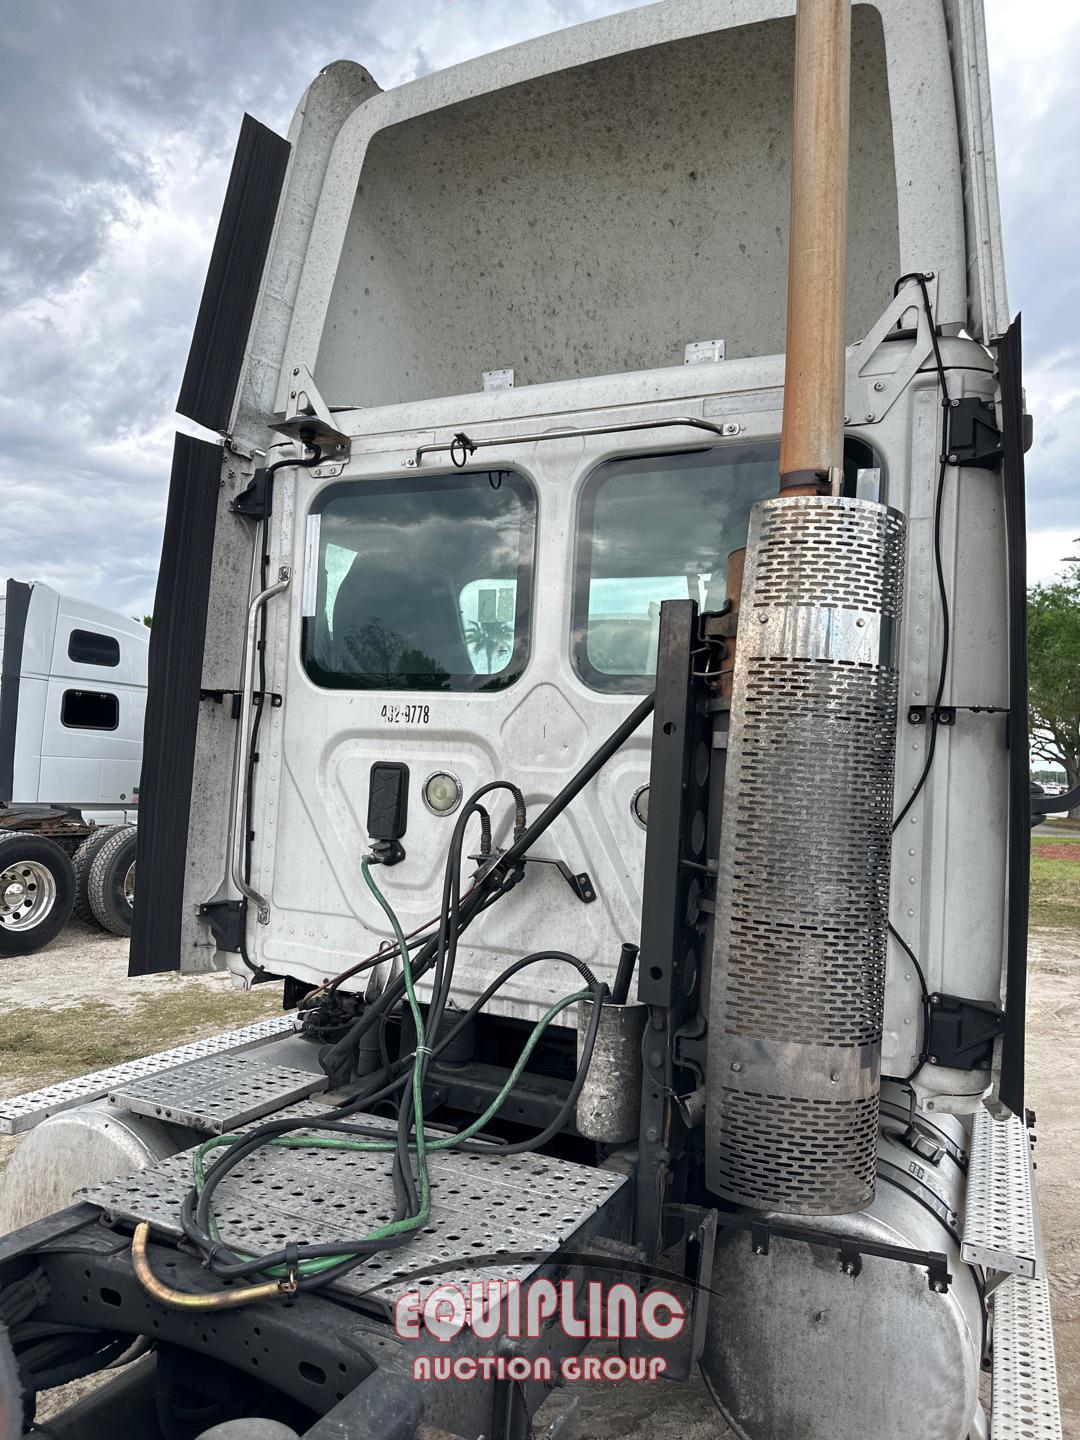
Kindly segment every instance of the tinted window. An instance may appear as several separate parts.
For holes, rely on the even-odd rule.
[[[531,489],[521,476],[505,471],[341,484],[324,490],[313,509],[310,551],[318,534],[314,614],[304,619],[303,654],[308,674],[321,685],[353,689],[500,690],[518,677],[527,658],[535,505]]]
[[[103,730],[113,730],[117,728],[119,711],[117,695],[112,694],[69,689],[63,694],[61,719],[64,726],[71,728]]]
[[[751,505],[777,494],[779,446],[776,441],[675,455],[635,457],[605,462],[587,480],[580,500],[573,605],[572,655],[577,672],[595,690],[646,692],[655,674],[660,602],[670,599],[694,599],[702,610],[720,609],[726,597],[727,557],[746,543]],[[860,441],[846,441],[844,494],[881,499],[881,474],[874,452]]]
[[[660,602],[669,599],[695,599],[702,609],[717,609],[724,601],[728,553],[745,543],[751,504],[777,492],[777,445],[771,443],[660,457],[636,457],[603,463],[587,481],[581,497],[574,601],[572,649],[575,666],[583,679],[595,689],[645,692],[655,674]]]
[[[120,649],[118,640],[114,637],[84,630],[76,629],[71,632],[68,647],[68,658],[79,663],[114,667],[120,663]]]

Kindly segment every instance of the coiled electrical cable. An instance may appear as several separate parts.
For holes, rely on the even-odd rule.
[[[497,1149],[501,1156],[541,1147],[562,1130],[573,1112],[590,1065],[607,990],[583,961],[562,951],[539,951],[510,964],[440,1039],[439,1033],[452,984],[458,938],[469,922],[519,882],[526,852],[654,708],[651,694],[619,725],[530,826],[520,790],[506,782],[493,782],[474,793],[456,824],[446,863],[438,934],[426,941],[414,959],[398,918],[372,877],[370,858],[362,862],[363,877],[391,923],[403,971],[364,1012],[345,1039],[329,1049],[339,1059],[351,1052],[368,1028],[383,1021],[404,994],[419,1041],[400,1075],[358,1096],[326,1118],[306,1116],[268,1122],[245,1134],[209,1139],[194,1151],[195,1185],[185,1198],[181,1214],[182,1227],[213,1273],[226,1280],[261,1274],[278,1281],[283,1293],[324,1285],[362,1264],[370,1254],[404,1244],[428,1221],[431,1191],[426,1156],[441,1149],[491,1150],[477,1138],[511,1093],[546,1028],[574,1003],[591,999],[592,1008],[575,1077],[555,1117],[537,1134]],[[393,1218],[366,1235],[327,1243],[291,1243],[268,1255],[250,1256],[236,1250],[222,1238],[212,1207],[214,1192],[239,1163],[263,1146],[346,1149],[392,1154]],[[499,1094],[480,1116],[455,1135],[428,1135],[424,1125],[422,1088],[430,1063],[508,980],[527,966],[552,959],[575,966],[588,986],[554,1003],[535,1025]],[[483,796],[501,788],[509,791],[515,800],[514,842],[483,870],[472,890],[462,896],[460,873],[467,824]],[[401,1090],[396,1133],[351,1123],[351,1117]],[[415,986],[420,975],[433,967],[432,996],[426,1021],[420,1012]],[[227,1150],[207,1171],[203,1159],[219,1146]],[[211,1308],[215,1299],[210,1295],[193,1298]]]

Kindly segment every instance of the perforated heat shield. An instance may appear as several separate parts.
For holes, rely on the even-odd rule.
[[[710,1188],[743,1205],[807,1214],[836,1214],[864,1208],[874,1196],[897,696],[894,650],[902,597],[904,526],[901,515],[877,503],[839,498],[795,497],[764,501],[753,510],[738,633],[720,854],[709,1024],[707,1165]]]

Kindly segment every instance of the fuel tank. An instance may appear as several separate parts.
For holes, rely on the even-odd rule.
[[[864,1238],[946,1255],[950,1280],[946,1293],[932,1291],[926,1267],[865,1255],[856,1277],[843,1271],[837,1248],[771,1237],[767,1255],[755,1254],[746,1230],[728,1230],[717,1244],[710,1318],[702,1369],[717,1404],[742,1440],[961,1440],[986,1433],[978,1392],[985,1323],[983,1274],[961,1262],[957,1226],[963,1205],[968,1137],[964,1122],[956,1117],[912,1118],[900,1088],[883,1086],[875,1200],[866,1211],[815,1220],[813,1225],[842,1237]]]

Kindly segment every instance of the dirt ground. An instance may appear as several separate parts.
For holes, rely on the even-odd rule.
[[[167,976],[130,980],[126,977],[127,944],[74,922],[46,951],[0,967],[0,1095],[16,1093],[68,1074],[76,1074],[271,1013],[280,1003],[278,995],[257,989],[247,995],[233,991],[226,976],[186,978]],[[1049,1259],[1065,1440],[1080,1440],[1080,930],[1038,926],[1031,933],[1028,1044],[1028,1104],[1037,1114],[1037,1166],[1044,1235]],[[589,1440],[720,1440],[725,1431],[700,1381],[687,1386],[590,1386],[582,1392],[582,1435]],[[114,1048],[103,1052],[88,1046],[86,1016],[107,1017]],[[69,1403],[56,1391],[40,1407],[42,1416]],[[0,1165],[19,1141],[0,1139]]]

